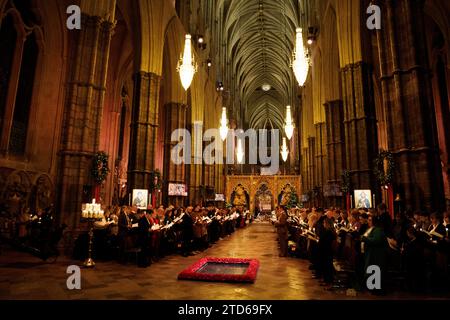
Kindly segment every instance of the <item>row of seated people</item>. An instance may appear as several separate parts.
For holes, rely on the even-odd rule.
[[[126,263],[131,253],[136,255],[139,266],[147,267],[162,257],[170,254],[179,253],[185,256],[193,255],[209,247],[220,239],[232,234],[236,228],[244,227],[247,222],[247,212],[237,208],[225,209],[220,209],[214,206],[203,207],[199,206],[192,206],[176,208],[172,206],[165,208],[161,206],[155,210],[151,208],[143,210],[132,207],[124,206],[105,210],[105,217],[102,221],[94,223],[94,257],[106,260],[115,259],[122,263]],[[83,259],[86,254],[87,242],[87,234],[83,234],[76,245],[74,252],[74,258]]]
[[[327,209],[281,209],[276,218],[278,225],[283,215],[287,216],[286,221],[290,236],[291,248],[296,256],[310,260],[314,278],[321,280],[321,284],[328,290],[337,288],[335,278],[338,269],[346,270],[351,276],[347,285],[358,290],[367,290],[367,278],[372,274],[368,266],[379,266],[381,273],[381,290],[372,290],[373,293],[384,293],[388,291],[405,290],[412,292],[447,292],[450,287],[449,271],[450,245],[449,231],[450,225],[450,215],[446,212],[442,214],[436,213],[429,215],[425,212],[401,213],[392,219],[385,205],[381,204],[377,209],[363,210],[353,209],[349,212],[333,208]]]

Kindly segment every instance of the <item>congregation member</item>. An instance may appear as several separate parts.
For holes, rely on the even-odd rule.
[[[279,256],[282,257],[287,257],[288,251],[288,235],[287,214],[286,209],[283,207],[279,206],[277,209],[277,221],[275,222],[275,226],[277,230],[280,252]]]
[[[314,279],[320,280],[326,289],[332,290],[340,285],[332,286],[336,272],[333,265],[337,263],[344,267],[345,272],[350,272],[345,284],[349,288],[360,290],[367,290],[367,268],[372,264],[380,267],[382,284],[380,290],[370,291],[375,294],[383,294],[388,290],[399,286],[392,281],[404,281],[402,287],[413,292],[441,292],[449,289],[450,283],[448,268],[450,252],[450,241],[449,236],[450,218],[447,212],[442,215],[436,213],[432,214],[422,211],[402,211],[395,214],[393,219],[386,205],[382,204],[376,209],[352,209],[348,211],[336,208],[326,209],[324,215],[322,208],[293,209],[289,210],[288,229],[288,240],[296,243],[295,248],[300,251],[294,256],[309,260]],[[281,216],[278,210],[277,217]]]

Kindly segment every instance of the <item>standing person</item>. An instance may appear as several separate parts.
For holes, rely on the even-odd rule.
[[[277,212],[278,210],[278,219],[276,223],[275,221],[275,226],[277,229],[278,236],[280,248],[280,252],[279,256],[282,257],[286,257],[288,252],[288,231],[287,216],[286,209],[283,207],[278,207]]]
[[[132,226],[131,220],[128,215],[128,208],[124,207],[122,207],[118,220],[118,230],[119,254],[119,261],[124,262],[126,258],[125,255],[125,251],[131,247],[131,239],[129,234]]]
[[[188,257],[186,256],[192,255],[191,250],[192,252],[193,230],[193,226],[194,222],[192,216],[193,206],[188,206],[183,217],[182,226],[182,246],[183,256]]]
[[[330,289],[333,282],[334,277],[333,254],[333,243],[336,239],[336,233],[334,229],[334,223],[333,219],[327,217],[323,219],[323,228],[319,240],[319,248],[320,256],[319,256],[321,268],[323,275],[323,279],[325,283]]]
[[[375,216],[369,216],[368,221],[368,229],[361,239],[362,245],[362,251],[364,254],[365,261],[364,268],[364,274],[368,275],[367,274],[368,267],[374,265],[380,267],[381,277],[381,289],[377,291],[374,291],[374,293],[383,293],[385,289],[384,284],[385,278],[387,274],[387,247],[388,249],[387,239],[382,226],[381,222],[379,218]]]
[[[138,263],[140,267],[147,267],[151,265],[151,250],[150,243],[151,245],[150,231],[151,225],[149,212],[146,209],[142,214],[138,222],[138,244],[141,249],[139,256]]]

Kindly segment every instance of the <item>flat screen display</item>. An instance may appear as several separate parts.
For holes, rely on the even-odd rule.
[[[168,195],[171,196],[181,196],[185,197],[188,196],[188,195],[185,184],[181,184],[169,183],[168,188]]]

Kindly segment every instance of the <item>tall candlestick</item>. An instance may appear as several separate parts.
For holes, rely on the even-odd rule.
[[[129,193],[129,206],[131,206],[131,193]]]
[[[375,208],[376,208],[375,195],[374,193],[372,197],[373,198],[372,201],[372,207]]]
[[[352,195],[350,195],[350,206],[351,210],[353,207],[353,202]]]

